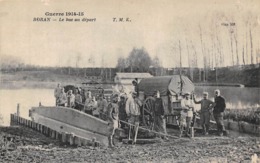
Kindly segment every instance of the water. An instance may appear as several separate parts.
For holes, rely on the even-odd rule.
[[[21,104],[20,105],[20,112],[21,116],[25,118],[29,118],[28,111],[31,107],[35,106],[39,106],[39,102],[46,106],[55,106],[54,89],[25,89],[3,90],[0,89],[0,114],[2,117],[2,124],[0,119],[0,125],[5,125],[6,126],[10,124],[10,113],[16,113],[17,103]],[[206,90],[209,94],[209,98],[213,99],[215,89],[220,89],[221,93],[225,98],[227,103],[227,108],[236,109],[236,108],[240,109],[247,108],[255,108],[260,106],[259,98],[260,96],[259,91],[260,93],[260,88],[250,88],[228,87],[203,87],[199,86],[201,87],[196,87],[195,92],[197,101],[202,98],[202,93]],[[196,105],[196,109],[200,107],[199,105]]]
[[[16,113],[18,102],[20,105],[20,115],[25,118],[29,118],[29,109],[34,106],[39,106],[39,102],[46,106],[55,106],[54,90],[50,89],[21,89],[5,90],[1,90],[0,88],[0,115],[2,115],[3,119],[3,125],[5,125],[6,126],[10,124],[10,114],[12,113]]]
[[[202,98],[202,94],[205,90],[206,91],[209,93],[209,97],[212,101],[214,97],[214,91],[217,89],[219,89],[221,93],[221,94],[226,100],[226,102],[227,108],[234,109],[239,109],[256,108],[260,107],[260,88],[250,88],[230,87],[225,87],[207,86],[199,86],[195,88],[195,93],[197,98],[195,99],[200,99]]]

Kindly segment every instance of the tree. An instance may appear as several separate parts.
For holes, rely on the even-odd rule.
[[[147,51],[143,48],[140,49],[134,48],[133,49],[130,53],[127,59],[128,64],[129,62],[129,67],[131,68],[131,72],[135,71],[138,72],[147,72],[152,63],[152,61]]]
[[[117,66],[116,66],[119,70],[121,73],[123,69],[123,72],[126,67],[127,69],[126,59],[122,57],[119,57],[117,62]]]
[[[159,56],[155,56],[152,60],[152,66],[156,68],[157,68],[161,67],[161,63],[158,57]]]

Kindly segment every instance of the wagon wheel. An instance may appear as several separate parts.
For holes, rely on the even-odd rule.
[[[155,115],[154,110],[154,105],[155,99],[153,97],[149,97],[144,101],[143,108],[143,121],[144,125],[148,127],[149,129],[153,130],[154,126],[154,119]]]

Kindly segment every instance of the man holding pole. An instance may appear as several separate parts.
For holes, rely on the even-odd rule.
[[[139,123],[140,113],[140,108],[142,104],[140,100],[137,97],[137,92],[132,92],[132,99],[130,96],[126,102],[126,113],[128,118],[128,122],[132,125],[129,126],[129,134],[128,139],[130,140],[132,134],[130,133],[132,132],[131,130],[133,129],[133,137],[134,135],[133,142],[131,142],[135,145],[138,132]]]

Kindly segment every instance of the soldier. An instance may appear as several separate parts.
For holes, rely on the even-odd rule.
[[[75,96],[72,92],[72,90],[69,90],[67,96],[67,107],[74,108],[75,104]]]
[[[120,98],[120,100],[118,104],[119,106],[119,119],[125,121],[126,121],[127,117],[126,110],[125,109],[126,105],[125,96],[121,95]],[[123,122],[121,127],[124,128],[125,126],[125,125]]]
[[[115,132],[115,131],[119,126],[119,119],[118,115],[119,117],[118,103],[117,105],[118,101],[118,94],[114,94],[112,100],[111,104],[110,102],[107,108],[107,116],[109,124],[109,138],[108,136],[109,147],[114,147],[113,139]]]
[[[58,101],[60,96],[62,92],[62,89],[60,83],[58,83],[57,86],[54,91],[54,95],[56,100],[55,103],[57,107],[58,105]]]
[[[217,129],[219,136],[223,136],[223,133],[225,130],[223,119],[223,113],[226,107],[225,98],[220,95],[220,90],[216,89],[218,90],[215,90],[215,103],[213,112],[214,118],[217,124]]]
[[[160,96],[160,92],[158,91],[156,91],[155,96],[154,108],[155,116],[155,131],[165,134],[167,134],[166,127],[166,121],[164,113],[165,107],[165,105],[161,97]],[[167,140],[168,139],[165,135],[163,136],[162,137],[162,138]]]
[[[99,116],[102,120],[106,121],[107,119],[107,105],[108,103],[103,94],[100,94],[98,99],[97,104],[98,110],[100,115]]]
[[[67,98],[64,88],[62,88],[62,90],[58,100],[58,106],[62,106],[65,107],[65,105],[67,102]]]
[[[82,96],[80,94],[78,89],[76,89],[75,92],[75,109],[80,110],[81,112],[82,108]]]
[[[208,99],[208,92],[203,92],[203,99],[199,101],[196,101],[195,96],[193,98],[195,104],[201,104],[200,117],[200,121],[204,134],[204,135],[208,135],[209,128],[210,124],[210,118],[212,107],[213,109],[214,102]]]

